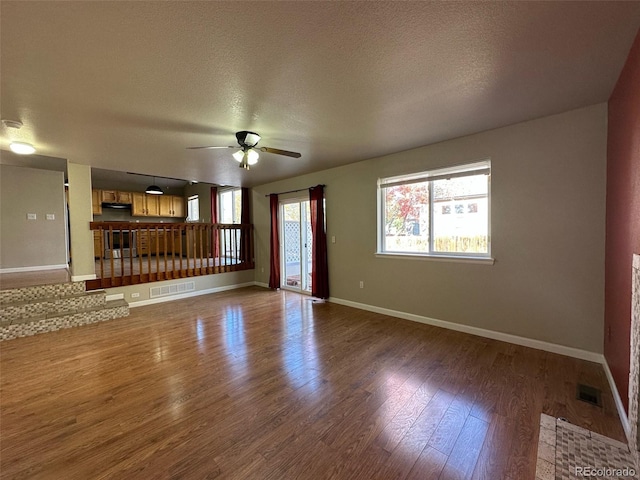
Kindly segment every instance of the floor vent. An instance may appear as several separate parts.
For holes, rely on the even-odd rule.
[[[581,384],[577,384],[577,399],[591,404],[600,407],[602,407],[601,391],[593,387]]]
[[[180,294],[192,291],[195,291],[195,282],[191,281],[190,282],[186,282],[162,286],[150,288],[150,298],[155,298],[164,296]]]

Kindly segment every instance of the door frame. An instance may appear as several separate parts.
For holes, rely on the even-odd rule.
[[[310,217],[308,222],[302,222],[306,215],[306,209],[302,206],[306,203],[310,209],[310,199],[306,196],[299,196],[279,200],[279,210],[280,250],[280,267],[282,274],[281,288],[303,294],[311,295],[311,279],[307,260],[309,253],[308,247],[310,239],[307,232],[306,224],[310,222]],[[287,285],[286,254],[285,215],[284,211],[285,205],[290,205],[297,204],[299,209],[300,217],[300,225],[299,244],[300,250],[300,282],[298,286]]]

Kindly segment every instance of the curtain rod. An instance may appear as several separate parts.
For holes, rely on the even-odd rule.
[[[300,192],[309,190],[311,188],[315,188],[313,187],[308,187],[310,188],[305,188],[301,189],[293,190],[282,192],[276,193],[276,195],[280,195],[284,194]],[[316,185],[316,187],[319,186],[325,187],[327,185],[321,184],[320,185]],[[265,197],[270,197],[268,196],[273,195],[273,193],[271,194],[266,194]]]

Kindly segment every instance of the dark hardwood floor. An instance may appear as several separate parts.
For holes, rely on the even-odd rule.
[[[625,439],[601,365],[328,303],[313,303],[309,297],[255,287],[132,309],[131,317],[0,343],[1,409],[0,476],[4,479],[279,479],[534,479],[539,413],[562,416],[579,425],[620,440]],[[604,408],[598,408],[575,399],[577,381],[603,389]]]
[[[63,269],[42,270],[26,272],[4,273],[0,273],[0,290],[4,290],[31,286],[51,284],[59,283],[63,283],[71,281],[71,275],[68,269],[62,268]]]

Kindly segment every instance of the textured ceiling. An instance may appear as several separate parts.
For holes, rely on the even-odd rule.
[[[0,3],[1,118],[21,120],[25,125],[19,132],[0,126],[0,148],[6,149],[11,139],[32,142],[40,154],[106,169],[136,172],[222,184],[251,186],[423,145],[608,100],[640,23],[640,2],[84,2],[16,2],[4,0]],[[260,163],[249,172],[239,169],[228,150],[186,150],[186,146],[235,144],[234,132],[245,128],[262,134],[260,145],[302,152],[301,160],[262,153]]]

